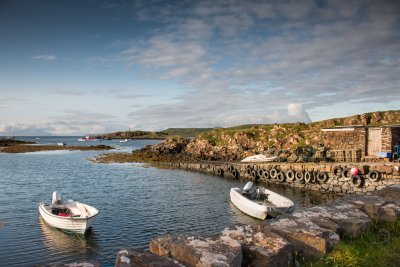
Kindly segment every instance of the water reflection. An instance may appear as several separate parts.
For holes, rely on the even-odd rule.
[[[57,253],[60,252],[67,254],[72,254],[77,252],[82,253],[89,253],[95,251],[97,248],[97,242],[96,237],[94,232],[91,228],[84,236],[72,233],[67,233],[52,227],[45,223],[39,215],[39,223],[42,234],[42,239],[45,246],[50,250]]]

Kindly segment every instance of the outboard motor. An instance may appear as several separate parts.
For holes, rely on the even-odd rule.
[[[54,191],[52,195],[52,203],[57,205],[61,205],[62,204],[61,195],[59,192],[55,191]]]
[[[254,185],[253,182],[249,181],[248,184],[247,182],[243,189],[243,192],[247,193],[252,189]]]

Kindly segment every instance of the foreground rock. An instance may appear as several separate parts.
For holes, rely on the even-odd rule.
[[[264,232],[271,232],[275,233],[289,241],[293,248],[294,253],[308,258],[318,258],[328,252],[332,247],[332,246],[340,241],[340,237],[334,231],[320,227],[311,221],[304,217],[302,218],[297,218],[291,215],[283,215],[276,219],[270,221],[266,221],[261,224],[262,230]]]
[[[115,267],[184,267],[179,262],[170,258],[157,255],[157,254],[146,252],[138,250],[127,248],[128,249],[123,249],[118,252],[115,264]]]
[[[238,241],[226,236],[205,236],[183,235],[166,235],[153,239],[150,243],[150,251],[161,256],[167,256],[177,260],[184,265],[189,266],[224,266],[237,267],[241,266],[242,260],[242,252],[241,245]]]
[[[363,231],[367,229],[371,226],[372,222],[368,215],[361,211],[357,206],[341,200],[332,203],[321,205],[306,209],[302,211],[297,211],[292,214],[295,217],[299,219],[307,219],[314,223],[320,227],[329,229],[342,236],[356,237]]]
[[[263,227],[238,224],[225,229],[222,232],[222,236],[227,236],[240,242],[243,256],[242,266],[251,266],[255,267],[270,266],[289,266],[293,265],[294,261],[292,250],[292,247],[288,241],[280,236],[270,231],[264,231]]]

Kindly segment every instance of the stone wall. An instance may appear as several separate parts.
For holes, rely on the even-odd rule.
[[[366,154],[366,128],[354,128],[354,130],[345,131],[323,131],[323,142],[324,146],[336,152],[331,155],[335,161],[343,161],[343,158],[347,158],[345,155],[341,155],[338,151],[343,151],[343,153],[354,153],[351,151],[361,151],[361,157],[364,157]],[[355,154],[354,158],[358,158]]]
[[[329,193],[348,194],[363,194],[381,189],[390,184],[400,184],[400,163],[389,163],[385,164],[373,163],[317,163],[275,163],[253,164],[214,162],[205,162],[203,163],[173,163],[168,165],[172,167],[186,170],[203,172],[216,175],[230,179],[251,180],[266,184],[271,183],[277,183],[299,188],[302,188]],[[350,171],[352,167],[357,168],[358,172],[358,176],[351,176]]]
[[[400,127],[393,127],[392,129],[391,127],[392,137],[391,144],[391,148],[392,150],[395,145],[400,145]]]

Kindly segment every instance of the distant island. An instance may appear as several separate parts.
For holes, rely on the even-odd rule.
[[[148,131],[137,130],[133,131],[129,130],[130,131],[121,131],[110,133],[101,134],[93,135],[97,138],[106,140],[111,139],[133,139],[131,140],[140,139],[144,140],[147,139],[161,140],[173,136],[179,136],[187,138],[193,138],[199,134],[205,132],[212,130],[214,128],[168,128],[168,129],[161,131],[154,132]]]

